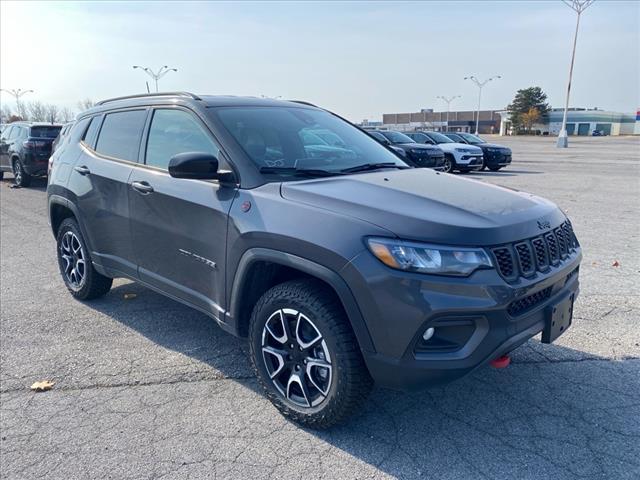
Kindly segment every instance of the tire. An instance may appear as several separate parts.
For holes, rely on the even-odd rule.
[[[15,159],[13,162],[13,167],[14,181],[17,186],[22,187],[29,187],[32,180],[32,176],[25,172],[22,163],[20,159]]]
[[[80,300],[88,300],[98,298],[105,295],[111,288],[113,279],[100,274],[95,269],[92,264],[90,254],[77,223],[74,218],[66,218],[59,227],[57,235],[57,255],[60,272],[67,288],[74,297]]]
[[[372,388],[373,382],[365,365],[357,341],[342,307],[332,291],[322,283],[314,280],[295,280],[278,285],[267,291],[256,303],[251,317],[249,336],[251,358],[255,372],[266,396],[285,417],[299,424],[316,429],[325,429],[345,421],[351,413],[363,403]]]
[[[4,171],[0,170],[0,181],[3,180],[4,176]]]
[[[454,162],[452,156],[448,154],[445,154],[444,162],[442,171],[446,173],[452,173],[454,168],[455,163]]]
[[[499,166],[492,166],[488,167],[490,171],[491,171],[495,172],[500,170],[503,167]]]

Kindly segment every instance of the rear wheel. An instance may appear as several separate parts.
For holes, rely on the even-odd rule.
[[[66,218],[60,225],[57,236],[57,254],[60,272],[67,288],[74,297],[81,300],[87,300],[97,298],[106,294],[111,288],[113,279],[100,274],[93,267],[88,249],[76,221],[71,218]]]
[[[24,171],[24,167],[20,159],[15,159],[13,162],[13,167],[14,181],[17,186],[24,187],[28,187],[31,183],[32,178],[29,174]]]
[[[257,303],[252,314],[250,329],[250,341],[251,357],[255,371],[267,397],[285,417],[305,426],[316,428],[327,428],[343,421],[364,401],[372,386],[372,380],[365,365],[355,337],[342,308],[332,291],[319,282],[312,280],[298,280],[277,285],[266,292]]]

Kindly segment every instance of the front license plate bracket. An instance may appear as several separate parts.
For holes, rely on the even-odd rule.
[[[545,326],[542,333],[542,343],[551,343],[554,341],[568,329],[572,322],[573,310],[575,295],[572,294],[562,300],[554,305],[550,306],[546,316]]]

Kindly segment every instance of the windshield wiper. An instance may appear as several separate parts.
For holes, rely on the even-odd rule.
[[[332,176],[342,174],[339,172],[335,172],[319,169],[296,168],[294,167],[262,167],[258,170],[262,173],[271,174],[287,174],[297,176],[322,177]]]
[[[340,170],[341,172],[346,173],[351,173],[368,171],[380,169],[385,168],[392,168],[405,169],[410,167],[402,165],[397,164],[392,162],[384,162],[380,163],[369,163],[356,166]]]

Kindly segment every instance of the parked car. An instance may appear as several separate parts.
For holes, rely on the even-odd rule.
[[[607,133],[603,130],[593,130],[592,132],[592,136],[607,136]]]
[[[555,204],[532,195],[408,165],[360,129],[328,111],[310,105],[269,99],[205,96],[183,93],[142,95],[105,100],[81,114],[69,134],[69,141],[54,159],[48,185],[48,210],[62,279],[73,297],[85,301],[107,294],[116,276],[132,279],[208,315],[224,330],[248,340],[250,358],[265,394],[286,417],[310,427],[325,428],[343,420],[362,404],[374,381],[393,388],[422,388],[452,381],[501,356],[542,332],[542,341],[549,344],[570,327],[573,303],[578,293],[578,268],[583,255],[569,220]],[[333,133],[353,155],[316,158],[305,151],[305,133],[321,129]]]
[[[395,131],[371,131],[370,133],[376,140],[392,149],[400,155],[406,162],[415,167],[424,168],[424,167],[439,170],[444,170],[444,152],[439,148],[427,145],[419,144],[402,133]]]
[[[443,134],[457,142],[476,146],[482,149],[484,162],[483,169],[488,168],[492,171],[497,171],[512,163],[512,152],[510,148],[503,146],[489,143],[475,135],[464,132],[447,132]]]
[[[0,136],[0,180],[6,172],[13,172],[15,184],[28,188],[33,176],[45,176],[47,172],[47,165],[52,149],[52,144],[61,129],[61,125],[43,123],[15,122],[5,127]]]
[[[481,169],[483,162],[482,149],[462,143],[457,143],[445,136],[437,132],[425,131],[406,133],[410,138],[421,144],[436,145],[444,151],[445,157],[444,171],[449,172],[457,170],[463,173]]]

